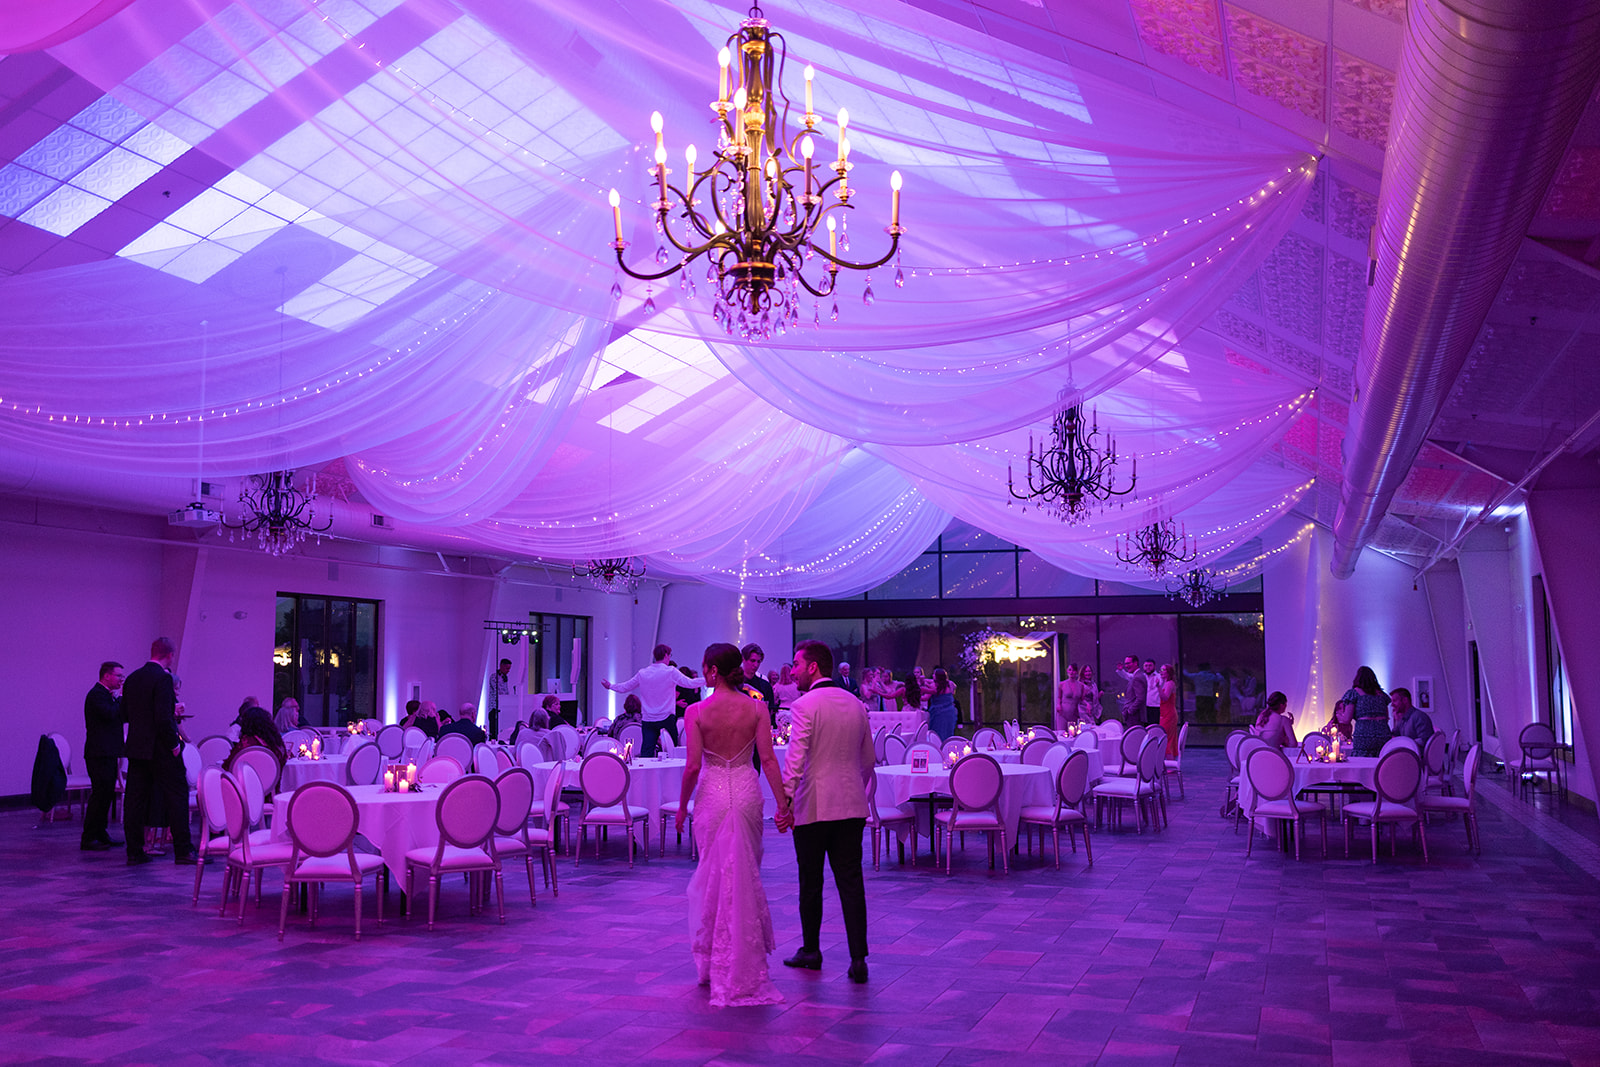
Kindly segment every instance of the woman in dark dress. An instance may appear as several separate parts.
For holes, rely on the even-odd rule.
[[[1339,700],[1354,705],[1354,722],[1351,754],[1355,757],[1376,757],[1391,735],[1388,723],[1389,697],[1379,684],[1374,672],[1369,666],[1363,665],[1356,672],[1351,688]]]
[[[953,687],[946,671],[941,666],[934,671],[934,691],[928,703],[929,727],[939,736],[941,743],[950,739],[956,733],[957,708],[955,702]]]

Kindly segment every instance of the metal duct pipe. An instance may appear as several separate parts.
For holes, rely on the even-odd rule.
[[[1465,361],[1600,76],[1600,0],[1411,0],[1379,197],[1376,280],[1367,305],[1349,432],[1345,440],[1345,472],[1334,532],[1333,574],[1349,578],[1362,548],[1372,540]]]

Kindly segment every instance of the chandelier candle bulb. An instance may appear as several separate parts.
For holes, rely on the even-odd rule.
[[[719,88],[718,103],[722,105],[726,104],[728,100],[729,70],[731,56],[728,48],[724,47],[718,52],[719,74]]]
[[[808,129],[815,123],[815,117],[813,103],[813,82],[815,75],[815,68],[809,64],[804,68],[805,96],[805,118]]]
[[[658,143],[655,153],[656,170],[660,200],[658,210],[664,214],[668,211],[670,206],[666,194],[666,177],[667,173],[666,160],[666,149]]]
[[[836,220],[834,216],[830,215],[827,220],[827,226],[829,233],[829,237],[830,255],[837,255],[837,233]]]
[[[801,142],[801,149],[804,160],[804,190],[808,204],[813,191],[813,173],[812,169],[815,146],[811,135],[806,135]]]
[[[662,152],[663,148],[663,134],[664,122],[662,114],[658,111],[653,111],[651,117],[651,127],[655,136],[656,146],[656,151],[659,157]]]
[[[837,113],[838,136],[838,163],[845,163],[848,149],[846,134],[849,118],[847,109],[841,108]]]
[[[899,227],[900,195],[902,184],[901,173],[897,170],[892,172],[890,182],[892,191],[891,210],[891,227]]]
[[[623,240],[623,236],[620,205],[620,196],[617,190],[613,188],[609,193],[609,202],[613,212],[616,243],[620,245]]]

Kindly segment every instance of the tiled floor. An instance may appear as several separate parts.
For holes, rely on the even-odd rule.
[[[989,872],[974,840],[951,878],[925,867],[867,872],[873,943],[871,984],[848,984],[835,903],[830,905],[821,974],[773,970],[788,1003],[771,1008],[710,1009],[688,958],[682,900],[690,868],[685,852],[629,870],[619,851],[575,869],[564,859],[561,895],[529,908],[520,874],[511,875],[507,925],[468,915],[459,886],[446,893],[439,930],[395,920],[353,943],[348,891],[331,891],[317,931],[294,919],[285,943],[276,942],[276,893],[240,927],[215,915],[220,872],[208,870],[203,908],[189,906],[190,870],[163,863],[129,870],[118,853],[80,854],[73,822],[37,828],[31,811],[0,814],[0,1061],[190,1064],[326,1061],[376,1063],[754,1063],[1351,1064],[1600,1064],[1600,884],[1540,837],[1541,823],[1490,781],[1482,807],[1484,857],[1468,857],[1460,825],[1435,827],[1431,865],[1407,847],[1377,865],[1312,848],[1299,864],[1259,839],[1253,859],[1218,810],[1223,765],[1219,752],[1190,752],[1189,800],[1174,804],[1168,832],[1097,834],[1095,866],[1069,856],[1062,871],[1024,856],[1009,877]],[[766,876],[784,956],[797,942],[792,845],[769,831]],[[1559,829],[1593,841],[1592,816],[1568,813]]]

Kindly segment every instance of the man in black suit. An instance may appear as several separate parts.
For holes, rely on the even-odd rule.
[[[126,746],[128,765],[124,818],[128,865],[148,864],[154,856],[144,850],[144,833],[152,796],[158,789],[164,798],[173,842],[175,863],[193,865],[197,854],[191,843],[186,777],[182,760],[182,739],[178,729],[176,692],[170,669],[177,649],[171,640],[161,636],[152,643],[150,661],[127,676],[123,689],[123,707],[128,723]]]
[[[113,661],[101,663],[97,682],[86,695],[84,708],[86,737],[83,753],[85,768],[91,782],[91,789],[85,812],[80,846],[83,851],[104,851],[123,844],[108,835],[108,814],[114,797],[118,761],[124,753],[124,716],[118,694],[123,684],[122,664]]]

